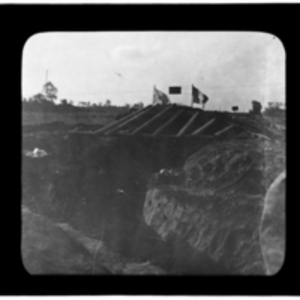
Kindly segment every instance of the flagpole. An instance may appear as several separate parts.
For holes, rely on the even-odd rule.
[[[193,86],[192,84],[192,88],[191,99],[191,107],[193,107]]]

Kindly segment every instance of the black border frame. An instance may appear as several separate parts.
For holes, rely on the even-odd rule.
[[[33,4],[25,5],[23,4],[0,5],[1,19],[1,50],[4,63],[4,69],[2,74],[9,85],[8,89],[14,91],[10,97],[14,96],[13,105],[14,110],[20,109],[15,124],[17,131],[22,127],[17,121],[21,121],[21,105],[20,101],[21,89],[15,88],[21,85],[20,68],[22,64],[22,50],[27,39],[34,34],[52,31],[235,31],[251,31],[271,33],[281,40],[290,59],[287,59],[287,72],[289,72],[288,61],[293,61],[293,69],[299,61],[297,42],[297,27],[299,5],[291,4]],[[235,276],[178,276],[154,277],[150,276],[138,277],[133,276],[127,277],[115,276],[111,277],[69,276],[29,276],[22,266],[20,249],[21,223],[20,214],[21,193],[11,186],[13,197],[6,202],[4,207],[12,205],[12,217],[9,224],[4,225],[3,229],[7,234],[5,244],[2,248],[6,254],[1,255],[4,263],[2,271],[6,280],[1,283],[0,294],[5,295],[160,295],[295,295],[300,294],[296,284],[299,259],[299,253],[293,254],[297,245],[292,241],[298,234],[289,233],[297,227],[297,223],[293,224],[297,218],[292,216],[297,211],[288,204],[287,237],[287,254],[284,268],[275,276],[270,277],[250,276],[241,277]],[[13,186],[21,181],[18,173],[14,173]],[[18,145],[16,149],[16,157],[20,157]]]

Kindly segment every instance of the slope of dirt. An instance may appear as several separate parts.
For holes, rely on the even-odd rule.
[[[249,274],[262,272],[259,255],[257,251],[257,232],[256,227],[261,209],[262,196],[267,186],[274,178],[277,166],[279,172],[283,163],[282,151],[272,150],[264,161],[261,150],[257,152],[261,163],[259,168],[251,170],[247,181],[240,180],[234,187],[235,193],[231,195],[231,189],[223,190],[216,195],[211,194],[216,188],[239,179],[243,172],[243,167],[236,165],[234,159],[230,160],[230,151],[222,148],[223,156],[217,151],[205,147],[214,141],[210,139],[131,137],[122,136],[108,137],[89,134],[70,133],[66,128],[56,128],[49,130],[45,127],[23,133],[22,166],[22,203],[33,213],[47,218],[54,224],[68,224],[59,229],[73,228],[76,232],[95,241],[101,241],[111,253],[118,253],[125,261],[132,261],[134,267],[147,265],[158,267],[168,274],[244,273]],[[244,216],[249,222],[248,231],[237,229],[240,242],[239,260],[244,266],[240,266],[235,262],[225,263],[224,257],[232,254],[234,249],[227,247],[225,251],[217,251],[213,257],[221,257],[216,264],[204,256],[193,245],[197,244],[196,234],[188,236],[183,233],[179,239],[177,233],[181,231],[176,227],[177,234],[169,234],[173,225],[166,225],[166,229],[159,229],[164,222],[158,221],[159,225],[152,226],[157,212],[148,218],[143,216],[146,195],[158,202],[164,199],[174,199],[176,208],[184,214],[186,219],[198,219],[190,229],[195,231],[204,224],[200,220],[204,210],[209,220],[215,219],[217,228],[224,225],[224,230],[214,238],[215,249],[223,243],[222,233],[231,232],[239,222],[245,223]],[[247,146],[241,148],[233,145],[237,161],[242,162],[245,157],[245,167],[257,160],[255,151]],[[70,246],[69,242],[61,242],[68,253],[75,249],[74,260],[86,259],[92,262],[88,255],[81,253],[86,246],[77,252],[76,245]],[[26,153],[36,148],[46,151],[47,157],[27,157]],[[70,263],[65,272],[74,273],[92,271],[71,266],[78,265]],[[106,266],[110,272],[114,273],[114,268],[103,259],[100,266]],[[199,210],[191,211],[200,200],[205,205]],[[53,247],[49,245],[50,249],[47,254],[51,258],[56,255]],[[39,258],[38,250],[34,249],[31,262]],[[64,233],[57,233],[56,228],[54,236],[61,235],[60,241],[65,239]],[[29,238],[26,249],[37,240]],[[208,165],[208,156],[215,162],[213,166]],[[277,149],[276,142],[266,147]],[[229,235],[226,239],[228,244],[234,237]],[[244,156],[242,149],[247,149],[249,155]],[[226,163],[220,170],[218,162]],[[271,176],[261,176],[262,170]],[[259,138],[256,143],[263,144]],[[224,222],[228,216],[228,224]],[[230,205],[224,204],[225,199]]]
[[[56,223],[45,217],[35,213],[31,212],[28,208],[23,206],[22,209],[22,256],[25,269],[31,274],[88,274],[101,275],[122,274],[126,275],[157,274],[164,274],[163,270],[153,265],[148,261],[141,263],[132,260],[124,259],[118,254],[111,251],[106,247],[104,241],[92,239],[73,229],[70,225],[63,223]]]
[[[93,135],[83,134],[72,134],[65,132],[49,132],[44,131],[23,135],[22,182],[22,203],[34,212],[48,217],[56,223],[67,223],[75,229],[96,240],[102,239],[110,249],[128,259],[133,259],[139,263],[150,262],[164,269],[172,264],[169,253],[173,244],[164,242],[145,222],[142,216],[143,204],[149,179],[154,172],[177,165],[181,166],[187,157],[201,146],[190,140],[169,139],[135,138],[98,137]],[[36,158],[26,156],[27,151],[31,151],[36,148],[45,150],[48,156]],[[189,149],[185,146],[190,144]]]
[[[169,172],[153,175],[144,206],[144,216],[146,223],[150,226],[166,241],[172,241],[175,261],[174,268],[185,273],[197,272],[201,274],[265,274],[265,267],[261,251],[259,239],[263,200],[270,184],[285,167],[285,154],[281,144],[264,141],[235,141],[211,144],[198,151],[187,160],[181,172]],[[184,249],[193,248],[195,253],[191,256],[186,256],[183,250],[176,245],[184,241],[187,245]],[[190,266],[185,262],[190,259]]]

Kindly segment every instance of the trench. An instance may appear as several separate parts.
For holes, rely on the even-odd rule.
[[[132,258],[142,261],[151,261],[152,263],[161,267],[169,273],[178,273],[187,271],[192,272],[199,272],[199,267],[196,266],[192,258],[188,264],[186,257],[196,256],[196,251],[190,247],[183,241],[179,241],[176,239],[170,239],[164,242],[155,231],[146,224],[143,218],[143,208],[148,185],[151,176],[162,169],[180,169],[183,165],[186,159],[194,151],[195,141],[188,147],[186,140],[166,139],[162,139],[158,140],[150,138],[126,138],[116,141],[115,145],[109,148],[109,152],[103,158],[103,163],[104,167],[107,172],[107,182],[105,190],[106,195],[104,197],[110,202],[102,215],[100,228],[105,223],[105,235],[104,240],[110,248],[120,253],[123,257]],[[175,253],[173,249],[181,249],[181,253]],[[206,144],[203,142],[197,149]],[[182,152],[183,148],[187,149]]]
[[[82,135],[71,137],[65,140],[61,137],[53,137],[51,142],[48,138],[42,139],[23,140],[23,146],[28,148],[39,147],[45,150],[57,154],[41,159],[31,159],[27,158],[23,160],[23,186],[28,187],[26,194],[23,188],[23,201],[34,198],[41,202],[47,199],[50,205],[37,204],[38,210],[56,221],[68,223],[84,234],[92,238],[101,239],[112,250],[119,253],[122,257],[142,262],[148,261],[162,268],[169,273],[199,273],[198,259],[196,251],[181,241],[172,238],[166,241],[162,240],[153,229],[147,226],[143,218],[143,206],[147,189],[151,176],[162,169],[181,169],[186,159],[193,153],[208,144],[210,140],[200,140],[196,142],[189,138],[115,137],[111,138],[93,137],[86,137]],[[205,270],[204,265],[202,260],[202,269]],[[207,270],[214,271],[208,267]]]

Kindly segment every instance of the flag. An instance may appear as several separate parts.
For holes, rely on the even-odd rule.
[[[169,87],[169,94],[181,94],[181,87],[179,86],[172,86],[174,87]]]
[[[167,95],[164,93],[160,91],[154,86],[153,103],[154,104],[169,104],[170,102],[170,101]]]
[[[192,102],[194,103],[205,104],[208,100],[209,98],[203,93],[198,89],[192,85]]]

